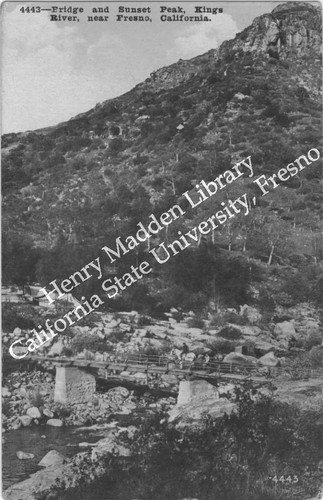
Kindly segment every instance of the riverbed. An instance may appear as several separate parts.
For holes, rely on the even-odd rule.
[[[26,479],[32,474],[43,468],[37,465],[40,461],[49,451],[53,450],[57,451],[66,457],[71,457],[82,450],[79,448],[78,443],[83,442],[95,443],[102,437],[104,437],[104,433],[98,429],[97,430],[72,427],[65,427],[57,428],[46,426],[32,426],[34,427],[23,428],[6,432],[3,436],[3,446],[2,451],[3,467],[2,472],[3,488],[5,489],[14,484]],[[19,460],[16,455],[16,451],[21,451],[34,454],[34,459]]]

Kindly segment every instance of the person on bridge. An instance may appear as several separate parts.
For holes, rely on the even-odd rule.
[[[185,343],[183,343],[182,350],[182,357],[184,357],[187,353],[188,355],[189,350],[187,344]]]

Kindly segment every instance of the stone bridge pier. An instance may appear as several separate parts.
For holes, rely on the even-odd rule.
[[[56,366],[56,375],[54,397],[54,402],[65,404],[77,404],[91,401],[96,389],[96,381],[94,375],[78,368],[74,367]]]

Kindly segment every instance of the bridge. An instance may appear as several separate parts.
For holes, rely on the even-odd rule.
[[[149,375],[155,378],[170,374],[176,376],[179,380],[188,379],[198,379],[232,381],[252,380],[259,383],[268,383],[270,378],[280,373],[281,368],[271,368],[264,377],[265,368],[252,364],[241,365],[219,361],[201,362],[197,360],[190,362],[186,361],[180,362],[165,356],[132,354],[128,356],[122,356],[110,355],[105,361],[99,361],[92,359],[84,359],[64,357],[45,357],[33,355],[28,360],[43,364],[52,364],[56,366],[55,392],[54,397],[55,402],[75,404],[90,401],[96,390],[96,377],[113,380],[118,380],[121,384],[126,378],[122,373],[132,374],[139,373],[146,374],[145,383],[149,386]]]

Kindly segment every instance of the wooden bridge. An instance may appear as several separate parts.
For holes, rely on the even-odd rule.
[[[95,392],[96,378],[113,379],[121,382],[126,380],[126,374],[142,373],[146,375],[145,381],[148,386],[150,379],[170,374],[176,376],[179,380],[188,379],[198,379],[232,381],[252,380],[259,383],[269,383],[271,377],[275,376],[280,372],[281,368],[272,368],[264,375],[266,368],[251,364],[241,365],[219,361],[204,362],[197,360],[191,362],[175,360],[165,356],[132,354],[128,356],[124,355],[110,355],[104,361],[64,357],[53,357],[31,356],[29,360],[38,363],[56,365],[55,401],[65,403],[73,403],[89,401]]]
[[[110,355],[107,359],[103,360],[64,357],[45,357],[33,355],[28,358],[32,361],[45,362],[58,366],[67,367],[75,367],[86,370],[105,370],[107,378],[111,374],[115,375],[124,372],[135,373],[139,372],[149,374],[161,375],[165,374],[184,375],[189,375],[197,378],[201,377],[214,378],[224,377],[243,378],[247,377],[257,380],[268,380],[270,377],[278,375],[281,371],[281,367],[269,368],[253,364],[241,364],[216,361],[203,362],[195,359],[194,361],[180,361],[166,356],[134,354],[129,355]],[[266,376],[263,375],[267,372]]]

